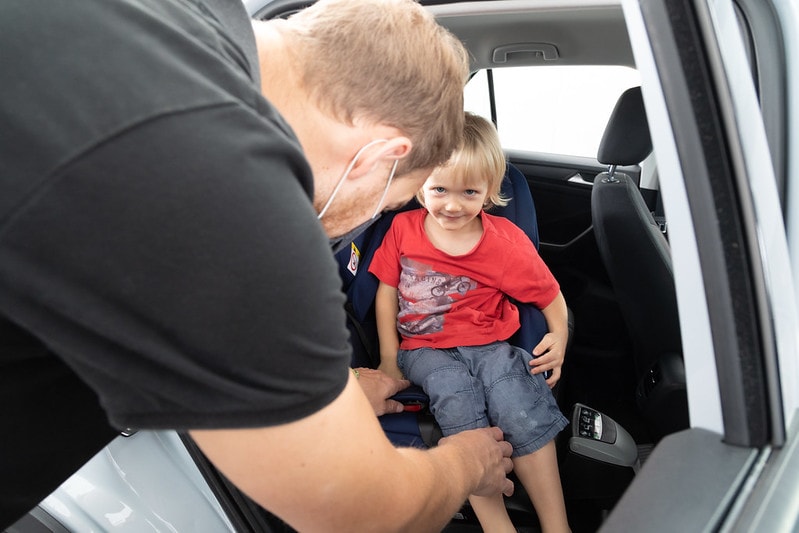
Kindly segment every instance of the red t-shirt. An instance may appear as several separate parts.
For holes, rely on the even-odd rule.
[[[483,234],[477,245],[465,255],[453,256],[435,248],[426,235],[423,225],[427,212],[423,208],[397,214],[379,249],[375,253],[369,271],[383,282],[399,290],[398,328],[402,338],[401,349],[413,349],[422,347],[445,348],[480,345],[509,338],[520,327],[517,307],[509,301],[508,296],[522,302],[533,304],[542,309],[549,305],[560,291],[559,285],[524,232],[507,219],[482,213]]]

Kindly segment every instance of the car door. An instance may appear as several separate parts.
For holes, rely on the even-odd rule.
[[[795,531],[799,517],[796,443],[797,365],[795,269],[788,244],[797,242],[790,213],[796,202],[789,192],[797,182],[795,84],[797,10],[788,2],[709,1],[624,0],[623,6],[642,86],[658,164],[665,211],[668,218],[685,358],[691,428],[661,440],[601,529],[605,531]]]

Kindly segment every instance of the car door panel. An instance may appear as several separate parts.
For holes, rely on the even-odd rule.
[[[595,176],[608,168],[593,159],[583,157],[507,150],[509,161],[521,170],[526,177],[535,201],[542,247],[547,247],[547,253],[553,261],[558,261],[557,254],[570,254],[569,246],[591,229],[591,189]],[[627,173],[638,184],[640,177],[640,168],[636,166],[620,167],[619,171]]]
[[[716,531],[725,510],[742,486],[757,459],[758,453],[752,449],[723,444],[721,435],[702,429],[690,429],[670,435],[663,439],[648,458],[644,467],[629,487],[611,515],[600,528],[600,532],[646,531]],[[688,484],[687,480],[702,480]]]
[[[517,151],[509,152],[509,160],[522,171],[526,177],[535,201],[542,245],[551,248],[553,253],[567,253],[564,249],[570,242],[589,229],[591,224],[590,205],[591,182],[596,174],[604,169],[595,161],[581,157],[557,156]]]

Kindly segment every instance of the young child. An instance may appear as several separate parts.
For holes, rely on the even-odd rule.
[[[380,369],[396,378],[404,376],[422,387],[430,397],[430,407],[445,436],[473,428],[497,425],[513,447],[514,470],[530,496],[544,532],[569,531],[553,439],[567,424],[550,391],[560,374],[568,333],[566,305],[558,284],[526,235],[509,220],[488,214],[483,210],[508,203],[499,193],[506,166],[498,135],[491,122],[467,112],[464,142],[448,163],[431,174],[416,197],[425,208],[397,214],[369,269],[380,281],[376,301],[381,360]],[[519,327],[519,312],[508,297],[535,305],[543,311],[549,331],[531,354],[505,342]],[[469,497],[485,532],[515,532],[501,494],[494,497]],[[547,384],[542,372],[555,371]]]

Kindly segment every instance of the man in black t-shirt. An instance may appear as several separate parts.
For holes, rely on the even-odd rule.
[[[54,3],[43,0],[6,0],[0,4],[0,57],[4,79],[0,86],[0,397],[0,529],[26,512],[124,428],[186,430],[216,466],[246,494],[299,529],[355,530],[370,527],[418,530],[441,527],[470,493],[489,494],[513,489],[506,477],[510,448],[497,429],[464,432],[428,452],[395,449],[383,436],[366,396],[348,370],[349,349],[338,276],[329,246],[382,211],[405,204],[434,166],[446,160],[459,139],[466,62],[462,47],[411,0],[326,0],[290,19],[256,24],[256,40],[240,3],[221,0],[88,0]]]

